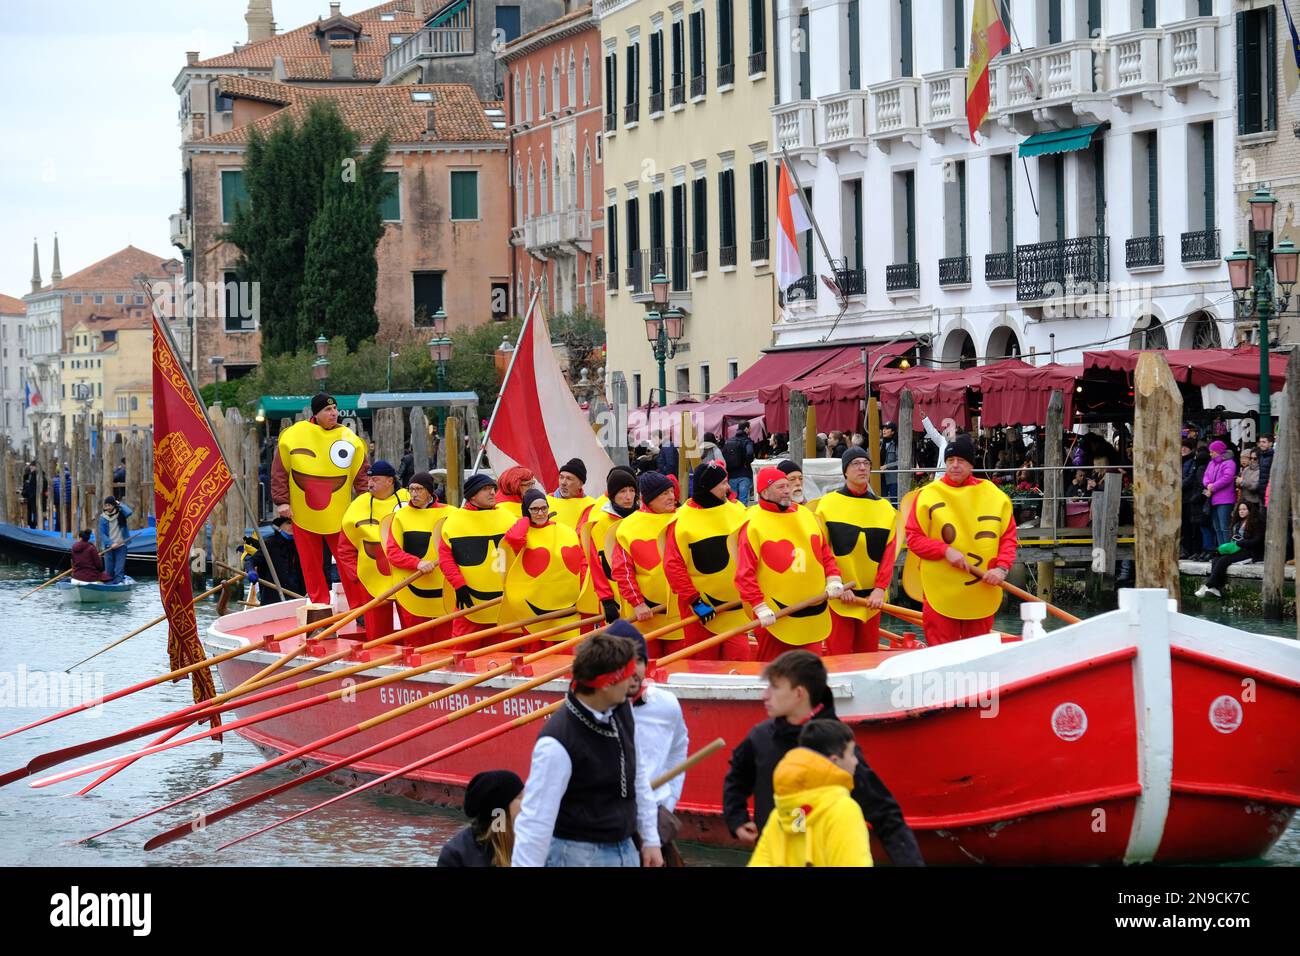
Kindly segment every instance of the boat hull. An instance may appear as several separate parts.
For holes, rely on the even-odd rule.
[[[121,604],[129,600],[136,586],[134,580],[128,577],[121,582],[114,584],[96,582],[92,583],[73,582],[66,580],[58,582],[56,588],[64,603],[93,605],[108,604]]]
[[[852,727],[868,761],[897,798],[928,862],[939,864],[1088,864],[1241,860],[1261,857],[1284,830],[1300,802],[1300,754],[1292,731],[1300,717],[1300,647],[1295,642],[1251,635],[1168,611],[1162,592],[1122,592],[1126,606],[1037,640],[1008,642],[995,635],[932,648],[827,659],[837,711]],[[656,676],[680,700],[694,747],[720,736],[733,748],[764,715],[760,665],[685,661]],[[463,671],[435,671],[240,729],[243,736],[269,755],[285,753],[471,676]],[[484,769],[510,769],[526,777],[541,720],[389,782],[387,791],[438,803],[459,804],[468,779]],[[559,679],[341,769],[331,778],[344,784],[391,772],[444,747],[560,700],[566,685]],[[520,684],[527,674],[497,677],[303,757],[302,765],[330,764],[442,715]],[[691,769],[678,808],[688,840],[735,844],[722,821],[720,801],[728,760],[721,754]],[[214,652],[284,629],[293,604],[223,617],[206,639]],[[1259,694],[1240,704],[1254,733],[1224,733],[1207,718],[1211,702],[1233,691],[1241,698],[1243,677],[1252,678]],[[218,665],[223,687],[234,686],[277,658],[256,650]],[[240,717],[340,686],[333,681],[240,710]],[[570,660],[559,656],[533,665],[539,675]],[[325,641],[311,652],[318,656],[353,643]],[[376,667],[353,680],[396,674],[394,667]],[[480,659],[479,670],[510,661],[500,654]],[[1232,723],[1231,706],[1219,703],[1219,723]]]

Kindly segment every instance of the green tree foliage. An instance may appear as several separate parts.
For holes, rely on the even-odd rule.
[[[449,391],[474,391],[478,394],[480,415],[487,419],[496,400],[498,389],[495,356],[504,336],[514,347],[523,321],[515,318],[502,322],[495,322],[470,328],[456,329],[449,334],[453,344],[452,356],[447,365],[446,384]]]
[[[595,369],[602,364],[598,351],[606,342],[605,327],[601,320],[587,311],[583,306],[574,311],[556,313],[548,317],[548,321],[552,342],[563,346],[567,359],[570,382],[579,382],[582,368],[587,368],[593,380]]]
[[[340,179],[350,160],[358,171],[368,164],[382,164],[388,141],[363,159],[356,159],[358,135],[344,123],[332,100],[313,100],[301,125],[288,116],[277,122],[267,136],[254,129],[250,135],[244,170],[244,183],[250,201],[238,208],[234,223],[222,237],[238,246],[241,254],[237,267],[240,280],[260,282],[260,320],[264,358],[289,353],[321,332],[330,335],[337,330],[317,324],[312,334],[304,336],[300,321],[312,225],[326,208],[326,186]],[[373,220],[378,224],[382,177],[376,174],[356,180],[373,205]],[[349,295],[367,300],[373,317],[374,286],[373,267],[369,290],[352,288]],[[351,228],[336,247],[355,250],[357,239]],[[325,238],[318,241],[318,264],[332,252]],[[373,234],[366,216],[354,230],[361,235]],[[348,326],[337,329],[350,338]],[[368,257],[374,260],[373,242]],[[349,271],[349,283],[356,271]],[[320,274],[328,272],[318,265]]]

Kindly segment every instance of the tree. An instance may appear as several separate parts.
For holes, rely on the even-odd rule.
[[[514,346],[523,323],[519,318],[496,322],[469,328],[459,328],[450,333],[453,345],[451,358],[447,367],[447,388],[453,391],[475,391],[478,396],[480,413],[487,418],[496,400],[498,391],[495,355],[503,336]]]
[[[606,341],[605,328],[600,319],[580,307],[576,311],[557,313],[549,317],[548,321],[552,342],[563,346],[567,359],[569,381],[576,384],[580,379],[582,369],[587,368],[591,379],[595,379],[594,371],[601,363],[597,350],[604,346]]]

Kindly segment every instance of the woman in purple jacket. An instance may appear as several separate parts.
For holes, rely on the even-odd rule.
[[[1210,445],[1211,460],[1204,474],[1204,495],[1209,498],[1213,526],[1217,545],[1222,545],[1230,540],[1231,511],[1236,498],[1235,481],[1237,466],[1229,451],[1228,447],[1222,440],[1215,440]]]

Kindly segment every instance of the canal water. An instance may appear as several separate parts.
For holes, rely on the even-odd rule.
[[[467,822],[459,812],[397,797],[367,793],[218,854],[219,836],[229,839],[339,794],[338,787],[319,780],[297,787],[216,826],[213,833],[181,840],[146,854],[141,844],[158,831],[193,818],[189,803],[82,845],[75,840],[256,765],[265,758],[237,734],[229,733],[221,745],[206,740],[139,761],[84,797],[74,795],[92,776],[36,791],[21,781],[0,789],[0,866],[199,865],[348,865],[401,866],[434,864],[440,847]],[[162,613],[155,580],[143,581],[127,605],[110,609],[64,605],[52,587],[19,602],[20,596],[45,579],[44,568],[0,557],[0,606],[5,610],[0,632],[0,680],[41,672],[58,678],[71,664]],[[0,773],[22,765],[38,754],[148,720],[192,703],[189,681],[149,689],[104,706],[0,741]],[[167,659],[165,626],[160,625],[72,671],[90,699],[164,672]],[[280,768],[193,802],[212,810],[289,778],[289,772]],[[689,844],[683,850],[690,865],[743,866],[747,854]],[[1300,814],[1262,863],[1300,866]],[[19,726],[49,714],[53,708],[17,700],[0,707],[0,730]],[[1294,637],[1294,627],[1232,616],[1226,623]],[[215,605],[205,602],[198,611],[200,630],[215,618]],[[999,623],[1007,630],[1019,629],[1014,615]]]

